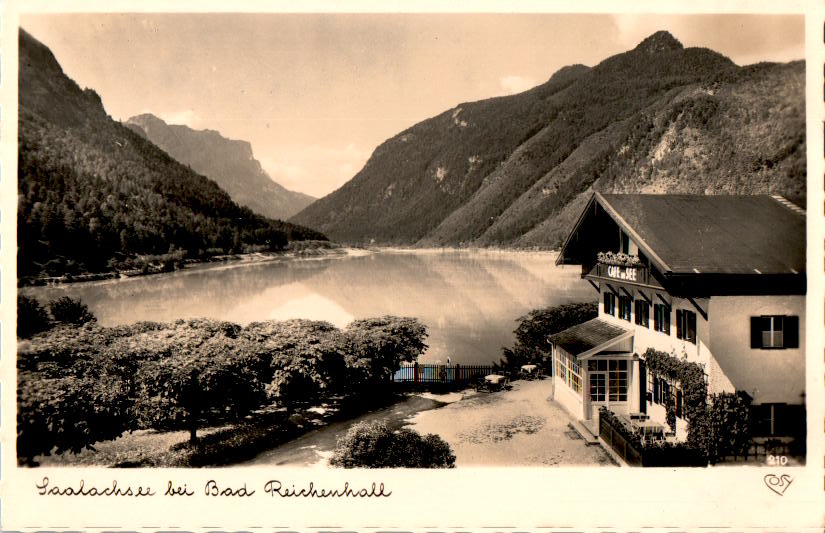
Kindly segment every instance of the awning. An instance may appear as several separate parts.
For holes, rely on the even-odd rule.
[[[618,326],[598,318],[590,320],[549,336],[549,341],[555,346],[578,358],[583,359],[614,346],[623,341],[633,337],[633,331]]]

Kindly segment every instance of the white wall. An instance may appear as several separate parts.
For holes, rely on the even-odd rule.
[[[798,404],[803,403],[802,395],[805,389],[805,296],[732,296],[726,297],[714,296],[711,300],[711,311],[710,347],[721,369],[737,390],[744,390],[754,397],[754,403],[781,403]],[[799,349],[750,349],[750,317],[760,315],[794,315],[799,317]]]

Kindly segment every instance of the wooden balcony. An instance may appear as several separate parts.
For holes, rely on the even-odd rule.
[[[661,284],[651,275],[649,268],[643,265],[628,266],[603,263],[598,263],[588,271],[583,267],[582,278],[600,281],[613,281],[619,283],[626,283],[641,286],[660,289],[662,288]]]

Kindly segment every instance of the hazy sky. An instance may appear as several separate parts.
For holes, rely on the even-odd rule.
[[[147,111],[173,123],[218,130],[226,137],[251,141],[254,153],[273,179],[290,189],[322,197],[347,181],[360,169],[378,144],[415,123],[464,102],[523,91],[547,80],[559,68],[576,62],[591,66],[611,55],[630,49],[656,30],[667,29],[686,46],[703,46],[719,51],[740,65],[763,61],[784,61],[804,58],[804,20],[802,16],[705,16],[424,14],[409,15],[256,14],[77,14],[21,16],[21,26],[52,49],[65,72],[81,86],[96,89],[111,117],[122,120]]]

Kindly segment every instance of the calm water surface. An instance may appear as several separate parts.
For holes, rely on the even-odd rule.
[[[501,358],[501,348],[512,344],[516,319],[533,308],[596,299],[596,292],[580,276],[580,266],[555,267],[555,254],[543,252],[471,251],[440,251],[382,251],[359,256],[330,256],[326,258],[245,264],[206,265],[170,274],[63,286],[34,288],[23,291],[44,301],[64,295],[82,298],[103,325],[123,324],[141,320],[168,321],[179,318],[206,317],[241,323],[272,319],[305,318],[329,321],[341,328],[354,319],[390,314],[416,317],[426,325],[429,333],[427,353],[420,359],[424,362],[445,361],[448,355],[454,363],[488,363]]]

